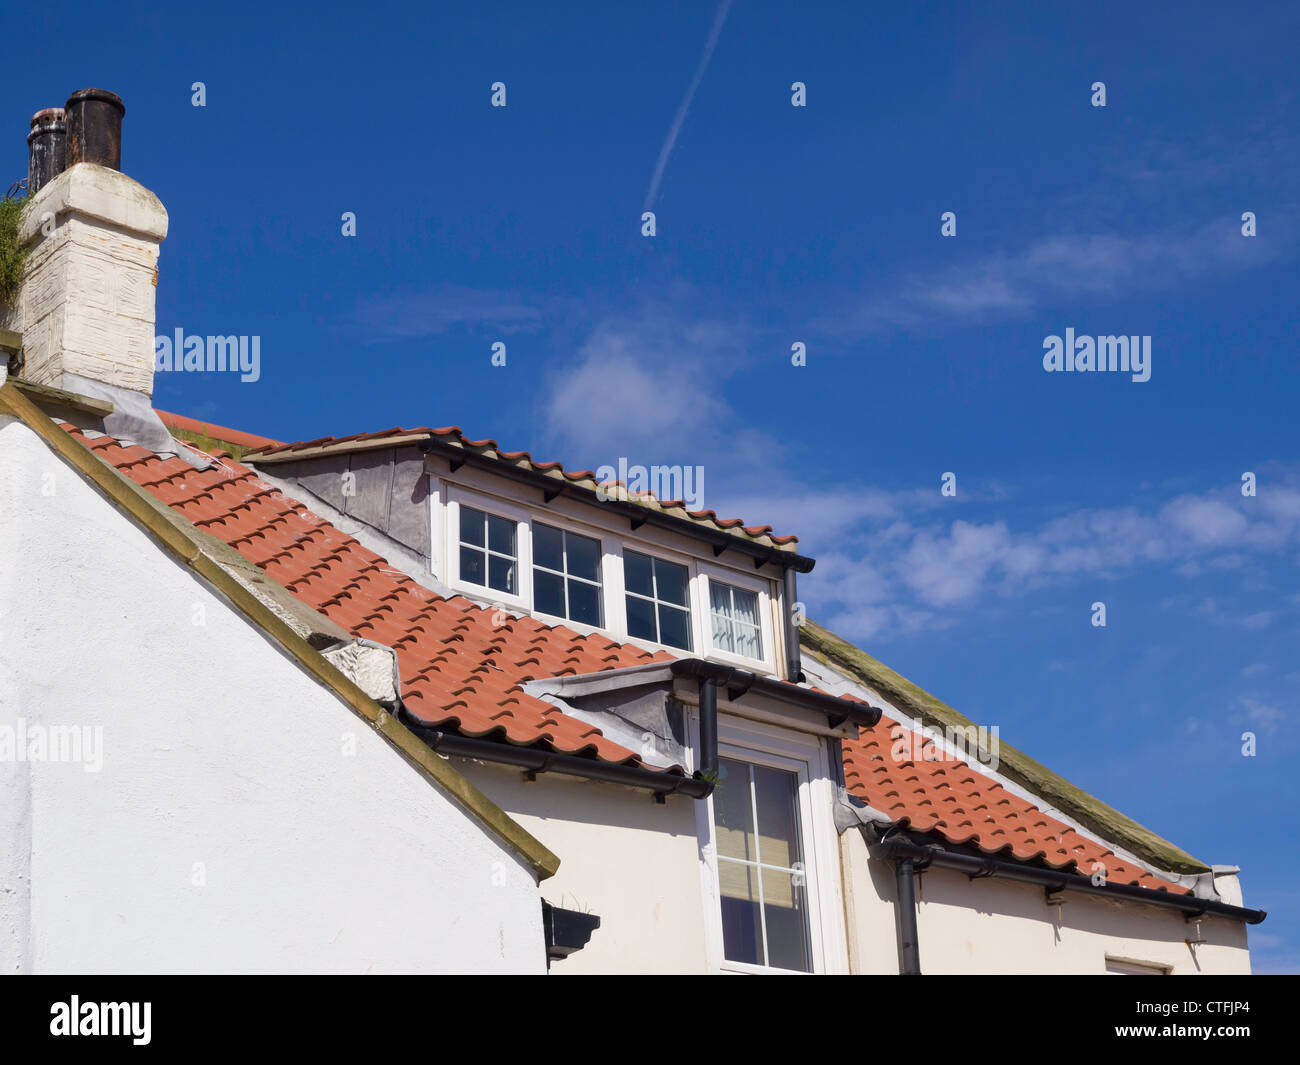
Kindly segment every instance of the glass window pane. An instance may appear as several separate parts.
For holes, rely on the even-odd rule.
[[[765,867],[760,872],[767,945],[767,965],[806,973],[811,971],[809,952],[809,923],[805,885],[800,874],[779,873]]]
[[[533,524],[533,556],[534,564],[558,571],[563,571],[563,543],[561,531],[542,524]]]
[[[569,620],[583,624],[598,626],[602,624],[599,586],[571,580],[568,583],[569,605]]]
[[[758,626],[758,598],[757,593],[733,587],[731,590],[733,602],[733,618],[747,625]]]
[[[731,608],[730,587],[715,580],[709,580],[710,596],[710,607],[713,612],[729,617],[731,616]]]
[[[753,658],[761,658],[761,642],[758,629],[749,627],[733,621],[732,626],[733,643],[735,652]]]
[[[512,558],[504,558],[494,555],[488,556],[489,574],[488,584],[491,588],[511,594],[517,594],[516,581],[516,561]]]
[[[718,866],[725,959],[756,965],[763,965],[762,932],[758,898],[757,869],[719,859]]]
[[[561,617],[565,616],[564,581],[562,577],[535,569],[533,577],[534,585],[534,610]]]
[[[460,542],[482,547],[485,543],[484,524],[486,516],[484,512],[471,507],[461,505],[459,509],[460,521]]]
[[[628,633],[634,637],[654,641],[658,639],[655,627],[655,617],[654,604],[648,600],[628,595],[626,599]]]
[[[751,799],[748,763],[722,757],[719,761],[719,780],[712,795],[718,856],[758,861],[753,830],[754,823]]]
[[[687,606],[687,567],[660,560],[655,560],[654,565],[657,597],[662,601],[682,606]]]
[[[511,556],[516,558],[516,522],[492,515],[487,515],[488,546],[492,551]]]
[[[481,585],[485,584],[484,561],[484,552],[461,546],[460,551],[460,579],[466,582]]]
[[[801,859],[797,819],[797,795],[798,779],[796,773],[755,764],[752,768],[757,811],[759,860],[766,865],[774,865],[791,868]]]
[[[589,580],[599,582],[600,541],[571,533],[565,533],[565,542],[567,557],[567,574]]]
[[[625,585],[628,592],[648,597],[654,596],[651,574],[651,558],[635,552],[625,551],[624,560]]]
[[[731,623],[724,617],[712,612],[712,638],[713,644],[716,648],[727,651],[734,651],[734,643],[732,636]]]
[[[658,611],[660,634],[659,642],[671,646],[691,651],[691,638],[689,614],[686,610],[660,604]]]

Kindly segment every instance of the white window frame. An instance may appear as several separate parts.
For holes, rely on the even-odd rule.
[[[551,520],[551,515],[534,515],[530,518],[527,531],[530,542],[530,557],[532,546],[533,526],[540,524],[568,535],[577,536],[596,541],[598,549],[598,584],[601,617],[603,624],[594,627],[588,623],[575,621],[563,616],[546,613],[536,608],[533,592],[535,562],[530,561],[529,575],[530,601],[530,613],[535,617],[552,620],[558,624],[589,631],[610,631],[610,612],[611,606],[608,591],[608,576],[611,570],[609,546],[601,531],[596,529],[576,528],[570,523]],[[546,567],[539,567],[565,582],[565,602],[568,603],[567,583],[571,575]],[[593,584],[589,580],[579,577],[573,577],[578,583]]]
[[[701,636],[694,590],[697,574],[694,560],[688,556],[674,556],[672,552],[629,542],[621,544],[617,556],[622,593],[619,597],[619,612],[621,623],[620,635],[627,640],[636,640],[639,644],[665,649],[671,653],[695,656],[700,654]],[[628,631],[626,600],[631,593],[626,590],[626,554],[630,551],[659,562],[680,566],[686,570],[686,609],[692,644],[691,648],[683,648],[669,644],[632,636]],[[657,604],[662,601],[657,599],[652,601]],[[666,605],[677,607],[663,600]]]
[[[562,625],[584,634],[598,634],[650,650],[717,660],[767,676],[780,676],[783,653],[774,619],[781,587],[772,580],[707,562],[685,550],[605,524],[578,519],[550,508],[530,508],[481,488],[430,473],[430,570],[453,592],[533,616],[545,624]],[[533,552],[533,523],[539,523],[600,541],[603,626],[592,626],[534,609]],[[623,553],[625,549],[686,567],[688,575],[688,598],[693,648],[689,650],[628,635]],[[459,508],[463,504],[516,522],[516,546],[519,570],[516,595],[461,580],[459,569]],[[723,650],[713,645],[708,582],[711,578],[757,594],[763,658],[757,659]]]
[[[849,972],[840,872],[838,835],[833,822],[834,785],[829,770],[829,753],[827,739],[720,713],[718,723],[720,756],[794,772],[799,780],[797,792],[806,896],[808,903],[810,959],[813,974]],[[700,848],[701,883],[705,901],[706,953],[710,970],[720,973],[766,974],[792,974],[787,970],[732,961],[725,959],[712,796],[695,804]],[[698,715],[692,723],[698,729]]]
[[[443,486],[446,494],[441,527],[445,561],[445,583],[453,590],[474,598],[497,601],[531,613],[531,531],[529,527],[531,516],[527,510],[459,486]],[[517,577],[517,594],[512,594],[462,580],[460,576],[460,508],[462,504],[498,517],[514,521],[516,525]]]
[[[773,604],[769,582],[739,574],[700,562],[695,598],[698,614],[697,634],[701,637],[695,654],[741,666],[752,671],[774,674],[777,651],[772,620]],[[757,592],[757,607],[763,658],[754,658],[726,650],[714,644],[711,616],[712,612],[708,582],[711,579],[748,591]]]

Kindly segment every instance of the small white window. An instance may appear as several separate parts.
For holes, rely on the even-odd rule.
[[[461,581],[485,587],[512,595],[518,594],[517,522],[463,504],[459,508],[459,576]]]
[[[790,771],[731,758],[720,758],[719,782],[712,796],[724,959],[728,962],[800,972],[812,972],[811,931],[800,823],[798,774]]]
[[[603,597],[601,577],[601,544],[599,540],[535,522],[532,526],[533,587],[534,607],[536,611],[594,627],[603,627]]]
[[[713,648],[753,659],[763,659],[758,593],[710,578],[709,585],[711,627]]]
[[[627,628],[628,636],[690,651],[692,647],[691,622],[689,603],[689,572],[688,567],[626,549],[623,554]]]

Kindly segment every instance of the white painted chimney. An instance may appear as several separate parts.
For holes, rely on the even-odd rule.
[[[23,379],[75,392],[88,391],[78,383],[80,378],[151,397],[153,388],[156,285],[160,242],[167,236],[168,215],[156,195],[119,171],[122,101],[101,89],[74,93],[67,106],[67,169],[47,179],[32,198],[19,237],[32,248],[20,294],[0,325],[23,334]]]

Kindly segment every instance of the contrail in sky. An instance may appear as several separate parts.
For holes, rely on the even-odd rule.
[[[643,209],[648,211],[657,195],[666,165],[691,103],[712,55],[733,0],[721,0],[701,58],[689,87],[679,106],[665,141],[660,151]]]

